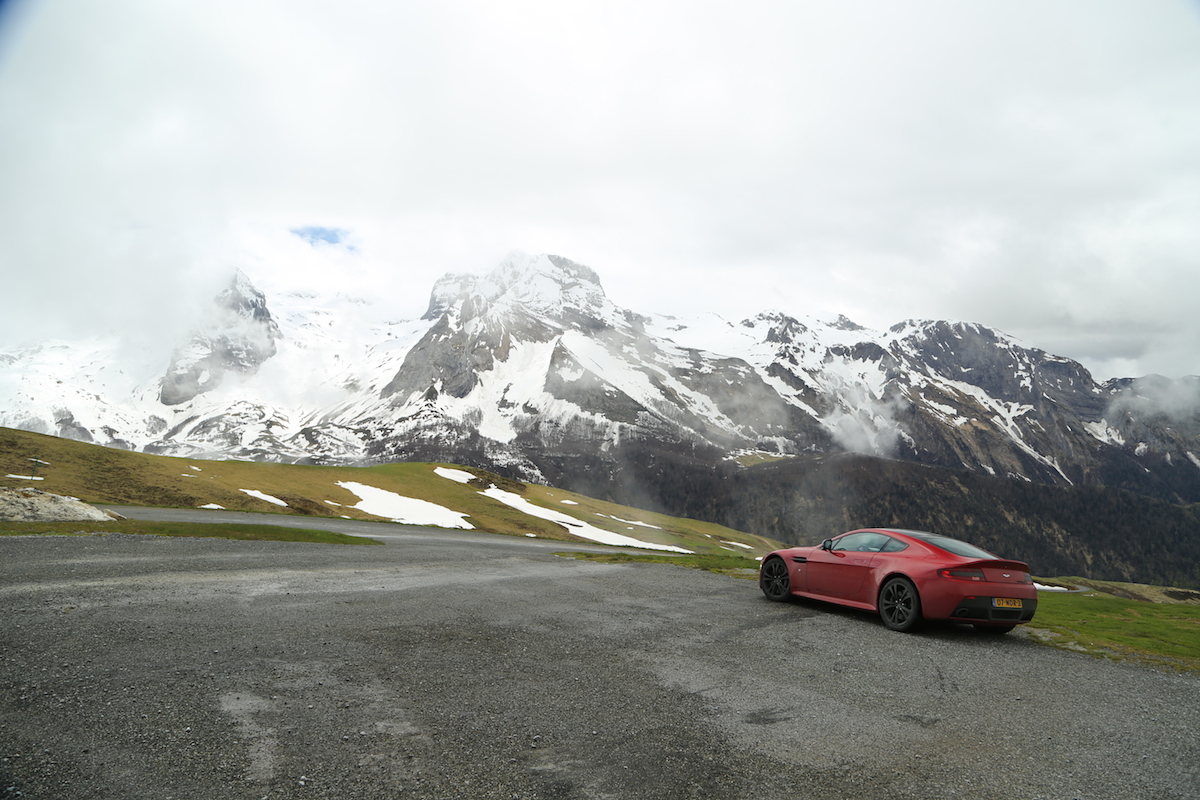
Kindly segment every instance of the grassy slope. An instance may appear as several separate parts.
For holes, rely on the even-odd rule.
[[[281,527],[269,525],[216,525],[204,523],[171,523],[131,520],[108,522],[50,522],[0,521],[0,536],[49,535],[86,535],[98,533],[110,533],[175,537],[222,538],[229,539],[359,545],[380,545],[381,542],[369,538],[319,530]]]
[[[1115,659],[1132,659],[1158,666],[1200,672],[1200,603],[1193,599],[1171,599],[1172,594],[1188,595],[1197,593],[1133,584],[1107,583],[1105,587],[1082,593],[1040,592],[1036,616],[1028,626],[1035,637],[1048,645]],[[1136,599],[1147,595],[1163,596],[1163,600]]]
[[[461,484],[434,474],[435,463],[397,463],[365,468],[309,466],[175,458],[123,451],[0,427],[0,487],[31,487],[96,503],[194,508],[211,503],[233,510],[378,520],[353,507],[360,499],[337,482],[357,482],[433,503],[464,513],[477,530],[580,542],[561,525],[527,515],[477,492],[485,486]],[[774,541],[713,524],[646,512],[555,489],[505,480],[480,470],[467,469],[506,490],[517,492],[533,503],[580,518],[597,527],[648,542],[680,546],[697,552],[760,555],[779,546]],[[50,463],[38,471],[46,480],[36,482],[3,476],[9,474],[28,475],[31,456]],[[254,489],[289,503],[287,509],[247,495],[241,489]],[[628,525],[610,517],[647,523],[662,530]],[[725,541],[742,542],[751,549],[724,545]]]

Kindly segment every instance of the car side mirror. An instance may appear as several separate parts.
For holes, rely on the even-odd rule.
[[[828,551],[832,549],[833,543],[833,539],[825,539],[821,544],[821,549]]]

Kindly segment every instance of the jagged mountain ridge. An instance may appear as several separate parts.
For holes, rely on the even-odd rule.
[[[777,456],[854,451],[1050,484],[1112,484],[1176,502],[1200,502],[1200,379],[1095,382],[1079,363],[1034,349],[979,324],[907,320],[883,332],[867,330],[842,317],[830,321],[770,311],[734,324],[710,313],[686,320],[634,313],[610,302],[594,270],[561,257],[513,255],[488,275],[449,275],[436,282],[424,317],[411,322],[373,323],[359,300],[264,294],[239,274],[192,337],[165,360],[149,355],[136,370],[117,364],[113,342],[58,342],[1,354],[0,424],[155,453],[329,463],[419,459],[458,461],[565,486],[621,480],[622,465],[641,449],[660,449],[710,464],[750,450]]]
[[[159,401],[166,406],[178,405],[219,386],[226,372],[231,371],[243,375],[253,375],[262,364],[276,353],[275,340],[279,338],[279,330],[267,307],[265,295],[255,287],[241,271],[237,271],[231,285],[214,299],[212,313],[204,326],[195,332],[186,344],[175,351],[159,391]]]

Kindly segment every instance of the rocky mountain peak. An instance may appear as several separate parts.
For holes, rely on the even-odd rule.
[[[243,272],[236,269],[229,286],[215,297],[210,311],[187,343],[176,349],[169,367],[161,382],[160,401],[165,405],[178,405],[219,386],[225,374],[230,371],[246,375],[253,375],[263,363],[276,354],[276,341],[280,336],[279,327],[268,310],[265,295],[257,289]]]
[[[449,312],[455,312],[464,320],[490,313],[504,313],[519,309],[557,320],[581,315],[595,319],[610,319],[616,310],[606,297],[597,274],[589,268],[560,256],[544,254],[532,256],[515,250],[490,273],[480,276],[469,274],[448,274],[435,283],[424,319],[433,320]]]
[[[214,303],[217,308],[242,318],[270,325],[272,316],[268,310],[265,296],[240,269],[236,269],[228,287],[218,294],[214,299]]]
[[[851,320],[843,314],[839,314],[836,319],[829,326],[835,329],[845,331],[863,331],[867,329]]]
[[[563,257],[543,254],[534,257],[516,250],[487,275],[447,274],[435,284],[424,320],[434,323],[411,349],[397,373],[381,392],[381,397],[445,394],[455,398],[467,397],[479,384],[479,374],[490,372],[497,362],[506,362],[515,342],[548,342],[569,329],[596,330],[610,327],[625,315],[608,301],[593,270]]]
[[[788,344],[793,343],[808,332],[808,327],[793,317],[782,312],[776,311],[767,311],[759,314],[753,318],[745,320],[741,323],[742,327],[754,329],[761,323],[767,327],[767,332],[763,339],[767,342],[779,344]]]

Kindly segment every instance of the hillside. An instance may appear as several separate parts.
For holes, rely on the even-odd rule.
[[[409,522],[570,541],[590,541],[674,552],[762,554],[778,546],[774,541],[713,524],[647,512],[561,490],[510,480],[484,471],[447,464],[401,463],[363,468],[201,460],[142,454],[0,427],[0,487],[30,486],[94,503],[184,507],[217,507],[234,510],[372,520],[400,519]],[[35,481],[30,479],[31,458],[40,459]]]
[[[680,453],[660,449],[628,462],[625,481],[611,493],[597,492],[608,499],[629,501],[621,487],[638,486],[637,495],[661,498],[660,510],[748,530],[791,544],[809,544],[856,527],[889,526],[931,530],[971,541],[998,554],[1027,561],[1038,575],[1081,575],[1093,579],[1200,588],[1200,504],[1181,506],[1120,489],[1086,486],[1050,486],[976,473],[853,454],[775,459],[744,467],[730,460],[714,468]]]

